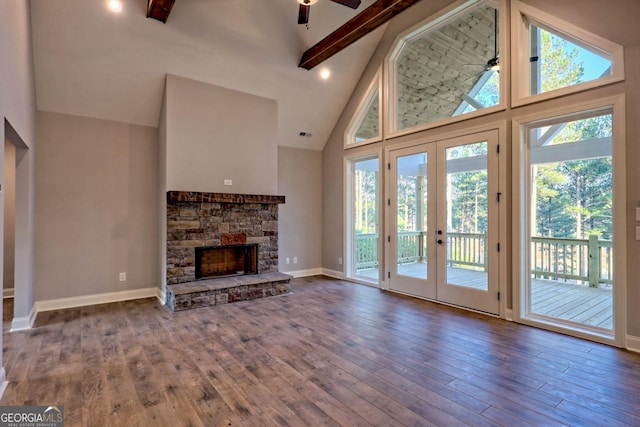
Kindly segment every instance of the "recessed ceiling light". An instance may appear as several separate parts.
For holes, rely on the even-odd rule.
[[[327,68],[323,68],[320,72],[320,77],[324,80],[330,79],[329,78],[331,74],[330,70]]]
[[[107,3],[107,7],[113,12],[118,13],[122,11],[123,7],[122,1],[120,0],[108,0]]]

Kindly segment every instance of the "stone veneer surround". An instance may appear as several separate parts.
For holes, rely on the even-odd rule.
[[[195,247],[258,243],[258,273],[278,272],[278,205],[285,202],[285,196],[258,195],[169,191],[167,195],[167,285],[195,281]]]

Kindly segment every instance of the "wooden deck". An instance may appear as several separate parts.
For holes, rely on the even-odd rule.
[[[535,279],[532,282],[532,314],[548,316],[589,326],[609,329],[613,329],[613,301],[612,288],[597,288],[565,282]],[[479,289],[486,289],[486,273],[462,268],[447,268],[449,282]],[[401,274],[419,277],[426,274],[426,265],[421,263],[403,264],[398,268]],[[377,270],[364,270],[358,274],[370,278],[377,278]]]

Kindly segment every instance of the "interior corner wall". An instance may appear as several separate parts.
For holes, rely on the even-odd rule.
[[[278,194],[285,196],[285,204],[279,205],[278,222],[279,248],[279,271],[293,273],[321,269],[322,213],[322,155],[321,151],[293,148],[280,146],[278,150]],[[290,262],[286,263],[287,257]],[[294,263],[294,256],[297,262]]]
[[[158,132],[156,128],[48,112],[37,112],[37,125],[39,148],[36,164],[35,278],[36,301],[41,301],[157,287],[159,282],[158,153]],[[126,281],[119,281],[119,272],[126,272]]]
[[[167,133],[166,100],[166,89],[163,97],[159,122],[158,131],[159,151],[158,155],[159,165],[159,186],[158,191],[159,208],[158,212],[159,238],[158,252],[159,266],[159,281],[158,286],[161,291],[161,295],[164,304],[164,292],[166,284],[166,275],[167,253],[166,247],[167,243],[167,201],[166,197],[167,187],[166,175],[167,169]]]
[[[276,195],[278,182],[277,115],[277,101],[172,75],[166,77],[166,179],[168,191],[187,191]],[[233,185],[225,185],[224,180],[230,180]]]
[[[15,183],[16,147],[7,139],[5,139],[4,146],[4,183],[3,187],[4,197],[4,235],[3,239],[4,243],[3,248],[3,287],[6,295],[8,290],[12,290],[8,295],[12,295],[14,284],[15,243]]]

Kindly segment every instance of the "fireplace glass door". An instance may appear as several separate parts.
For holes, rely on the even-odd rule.
[[[257,250],[257,244],[249,244],[247,245],[237,245],[215,246],[199,247],[195,248],[195,273],[196,279],[233,276],[258,273]]]

